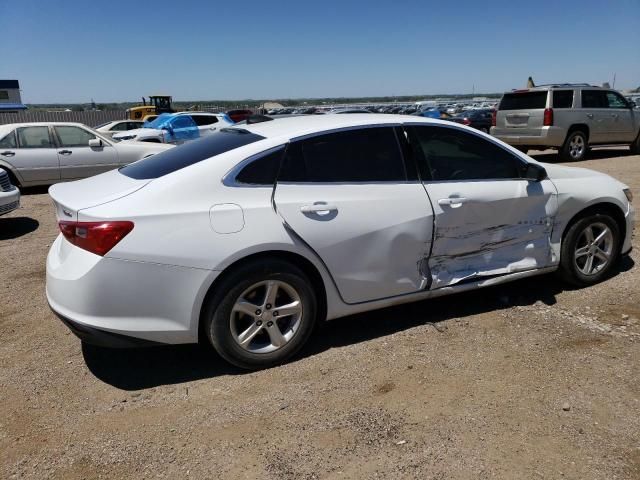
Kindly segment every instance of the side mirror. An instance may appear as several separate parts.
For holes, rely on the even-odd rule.
[[[633,109],[637,107],[637,105],[635,101],[630,101],[629,104],[630,108]]]
[[[88,143],[89,147],[96,148],[98,148],[103,147],[103,143],[101,139],[95,138],[94,139],[90,139]]]
[[[524,169],[524,173],[523,177],[527,180],[537,182],[539,182],[547,178],[547,173],[545,168],[540,165],[533,163],[528,163]]]

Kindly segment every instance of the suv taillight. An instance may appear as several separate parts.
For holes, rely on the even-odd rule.
[[[547,107],[544,111],[543,122],[543,126],[552,126],[553,124],[553,109]]]
[[[497,112],[497,110],[493,110],[491,117],[491,126],[496,126]]]
[[[134,226],[133,222],[127,221],[80,222],[64,221],[59,221],[59,227],[62,233],[67,240],[78,247],[86,250],[97,255],[103,256],[109,251],[129,233],[130,233]]]

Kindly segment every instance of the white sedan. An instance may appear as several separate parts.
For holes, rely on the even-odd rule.
[[[141,128],[143,126],[144,122],[140,120],[115,120],[98,125],[93,128],[94,130],[107,137],[111,138],[114,134],[132,130]]]
[[[21,187],[52,184],[58,182],[84,178],[111,170],[171,148],[172,146],[133,142],[126,144],[115,143],[83,124],[51,122],[52,123],[19,123],[0,125],[0,167],[6,169],[15,185]]]
[[[634,213],[629,188],[609,176],[585,169],[542,164],[484,133],[452,123],[406,116],[355,114],[287,118],[222,129],[213,135],[117,170],[87,180],[51,186],[61,232],[48,254],[46,295],[52,308],[81,339],[104,345],[177,344],[208,340],[226,360],[245,368],[262,368],[282,362],[298,351],[310,336],[315,323],[373,309],[465,291],[554,271],[573,284],[588,286],[607,277],[621,254],[630,252]]]

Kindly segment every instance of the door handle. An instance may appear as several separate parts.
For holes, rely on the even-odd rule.
[[[617,119],[619,116],[620,115],[613,113],[615,114],[611,114],[612,117]]]
[[[4,156],[8,156],[10,157],[15,155],[15,152],[11,151],[3,151],[5,152],[1,152],[0,155]]]
[[[593,117],[595,116],[591,113],[586,114],[587,117],[591,119],[595,118]]]
[[[460,205],[467,202],[467,199],[463,197],[449,197],[451,198],[440,199],[438,200],[438,204],[442,206],[447,205]]]
[[[73,152],[69,150],[62,150],[58,152],[59,154],[66,155],[71,155]]]
[[[337,211],[338,209],[336,206],[327,204],[315,204],[311,205],[305,205],[300,208],[301,213],[315,213],[326,212]]]

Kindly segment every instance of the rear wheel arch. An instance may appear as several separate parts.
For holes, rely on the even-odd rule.
[[[572,133],[575,131],[580,131],[584,133],[586,137],[587,143],[589,140],[590,134],[590,130],[588,125],[586,124],[574,124],[569,127],[566,138],[567,137]]]
[[[280,260],[291,264],[301,269],[311,282],[311,288],[316,292],[317,302],[317,318],[322,321],[326,320],[327,312],[327,296],[324,282],[320,273],[313,263],[302,255],[292,252],[281,250],[270,250],[251,254],[236,261],[225,268],[220,275],[218,275],[209,287],[205,295],[200,308],[200,312],[198,330],[199,341],[206,343],[206,334],[203,330],[205,323],[205,314],[206,308],[211,298],[215,293],[218,286],[234,272],[248,264],[264,260]]]

